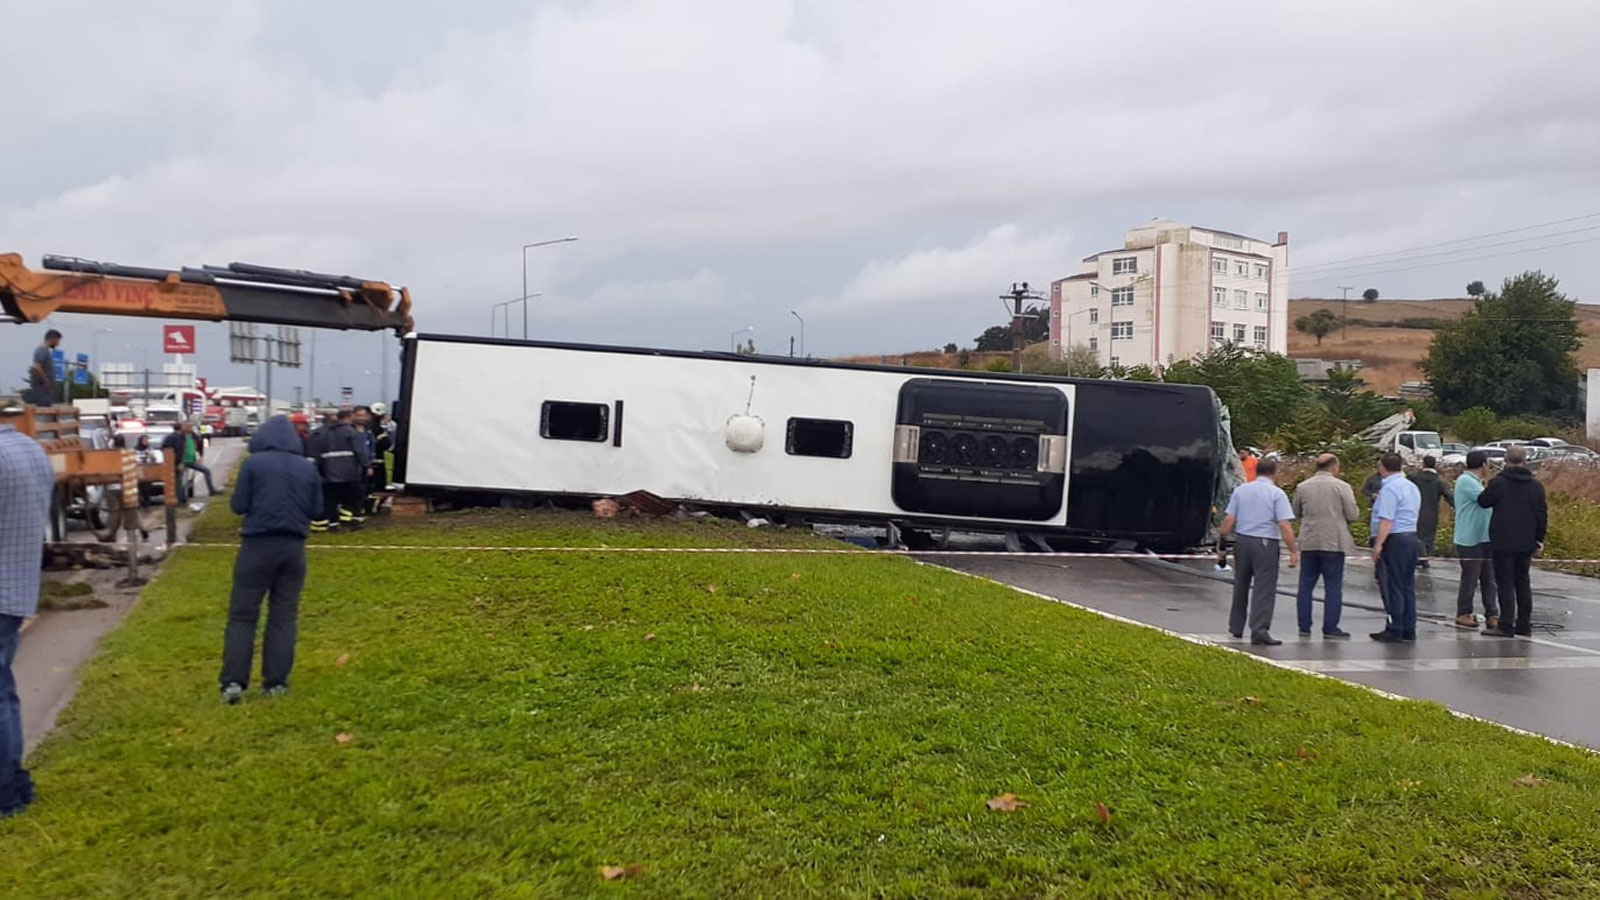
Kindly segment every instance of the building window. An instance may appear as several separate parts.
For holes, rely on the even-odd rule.
[[[1226,324],[1222,322],[1214,321],[1210,323],[1210,334],[1214,344],[1220,344],[1226,340]]]
[[[1090,297],[1097,297],[1099,293],[1099,285],[1096,283],[1090,283]]]
[[[1253,339],[1254,345],[1258,348],[1265,349],[1267,345],[1267,330],[1266,326],[1257,325],[1253,327]]]
[[[1220,246],[1238,250],[1242,250],[1244,246],[1244,240],[1239,237],[1227,235],[1213,234],[1213,245]]]
[[[1111,322],[1111,338],[1113,341],[1120,340],[1131,340],[1133,337],[1133,327],[1134,323],[1131,321],[1123,322]]]
[[[1256,309],[1264,311],[1269,309],[1268,294],[1258,291],[1255,295],[1255,301]]]
[[[1227,290],[1222,287],[1213,287],[1214,302],[1214,306],[1226,308],[1227,304]]]
[[[1254,277],[1261,279],[1266,279],[1268,276],[1268,265],[1261,263],[1256,263],[1254,266]]]
[[[1228,271],[1228,264],[1226,258],[1218,256],[1213,258],[1213,273],[1219,275],[1226,275]]]
[[[1235,260],[1235,275],[1242,277],[1247,277],[1249,274],[1249,264],[1243,260]]]
[[[1246,335],[1246,326],[1243,324],[1234,324],[1232,327],[1232,338],[1235,343],[1241,344],[1245,341]]]
[[[1236,290],[1233,292],[1234,308],[1242,310],[1248,308],[1248,292],[1243,290]]]
[[[1098,337],[1091,337],[1088,342],[1088,349],[1093,353],[1098,354]]]
[[[1137,271],[1137,257],[1122,257],[1112,259],[1112,274],[1131,274]]]
[[[1088,320],[1091,325],[1098,324],[1099,319],[1097,307],[1091,307],[1089,310]]]
[[[786,452],[792,455],[846,459],[851,457],[853,433],[853,423],[845,420],[806,418],[790,418],[787,423]]]
[[[1111,368],[1116,368],[1120,367],[1120,357],[1116,356],[1111,356],[1109,360],[1109,364]]]
[[[1134,300],[1134,289],[1131,287],[1116,288],[1111,291],[1111,307],[1132,307]]]
[[[610,407],[606,404],[547,400],[542,403],[539,434],[545,439],[602,442],[609,438],[609,419]]]

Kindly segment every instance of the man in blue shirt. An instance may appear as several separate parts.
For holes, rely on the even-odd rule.
[[[1255,480],[1242,485],[1234,491],[1229,500],[1219,536],[1219,563],[1226,560],[1220,541],[1235,531],[1235,573],[1229,631],[1236,638],[1242,638],[1247,622],[1252,645],[1276,646],[1283,642],[1271,637],[1270,630],[1276,599],[1280,541],[1289,548],[1289,567],[1298,566],[1299,555],[1294,533],[1290,524],[1295,518],[1285,492],[1275,484],[1276,460],[1266,458],[1259,461]]]
[[[54,481],[51,465],[38,442],[8,425],[0,424],[0,820],[19,812],[34,800],[34,785],[23,764],[23,738],[20,702],[12,669],[23,619],[36,614],[39,591],[41,551]]]
[[[1380,490],[1373,504],[1370,525],[1374,537],[1373,560],[1383,571],[1383,597],[1388,619],[1385,629],[1371,634],[1372,639],[1382,642],[1416,641],[1416,617],[1415,573],[1421,546],[1417,534],[1417,524],[1421,509],[1421,495],[1416,485],[1402,475],[1403,461],[1396,453],[1383,456],[1380,464],[1384,476]]]
[[[1493,569],[1489,532],[1492,510],[1481,507],[1477,501],[1488,479],[1487,456],[1483,450],[1473,450],[1466,455],[1465,469],[1454,485],[1455,518],[1453,540],[1461,571],[1458,593],[1456,626],[1475,629],[1478,624],[1473,611],[1474,591],[1481,586],[1486,630],[1497,630],[1499,626],[1499,609],[1497,601],[1497,586]]]

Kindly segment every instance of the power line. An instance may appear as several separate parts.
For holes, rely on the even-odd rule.
[[[1327,261],[1306,266],[1300,269],[1319,269],[1346,263],[1395,255],[1461,243],[1466,243],[1484,238],[1495,237],[1596,218],[1600,218],[1600,211],[1588,214],[1532,225],[1406,248]]]
[[[1406,261],[1475,252],[1492,248],[1600,230],[1600,224],[1580,228],[1548,233],[1506,241],[1496,242],[1469,247],[1411,255]],[[1373,266],[1380,266],[1403,261],[1399,259],[1391,259],[1335,269],[1331,271],[1312,272],[1312,274],[1327,277],[1350,275],[1355,276],[1362,274],[1359,270]]]
[[[1372,276],[1477,261],[1572,246],[1600,242],[1600,236],[1571,241],[1554,244],[1464,258],[1362,273],[1365,276]],[[1322,283],[1343,278],[1343,274],[1334,276],[1315,277],[1301,283]],[[1291,279],[1294,274],[1291,269]]]

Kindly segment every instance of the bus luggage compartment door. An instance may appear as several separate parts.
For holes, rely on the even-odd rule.
[[[896,506],[909,512],[1042,522],[1056,516],[1062,508],[1067,466],[1069,405],[1067,396],[1059,387],[920,378],[907,381],[899,391],[891,494]]]

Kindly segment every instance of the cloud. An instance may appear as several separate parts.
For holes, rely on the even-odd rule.
[[[835,294],[806,301],[800,310],[822,318],[846,318],[900,311],[915,312],[919,317],[953,313],[969,317],[975,309],[993,319],[998,311],[998,296],[1011,282],[996,279],[1030,280],[1033,288],[1047,292],[1050,277],[1069,265],[1071,238],[1064,230],[1026,237],[1016,224],[1003,224],[958,248],[937,247],[913,251],[895,258],[868,263]]]
[[[561,320],[581,320],[602,317],[615,322],[618,314],[641,318],[658,319],[692,311],[714,310],[725,306],[729,300],[727,280],[715,270],[702,269],[687,277],[661,280],[615,281],[603,283],[583,297],[542,297],[535,301],[538,318]]]

